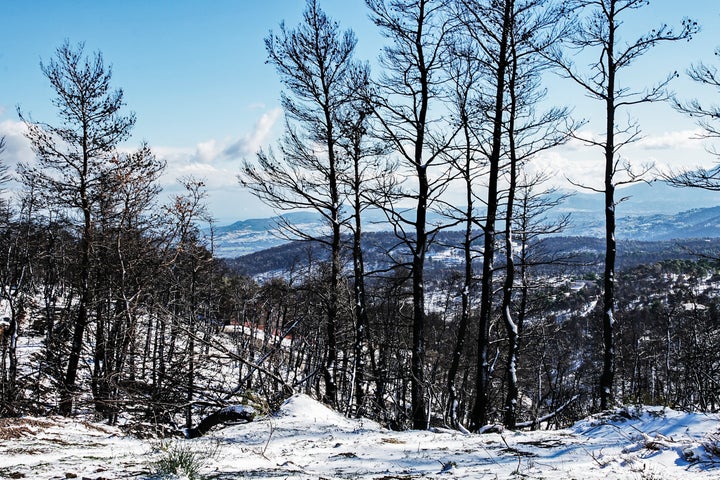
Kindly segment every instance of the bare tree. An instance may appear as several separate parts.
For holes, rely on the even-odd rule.
[[[80,248],[78,289],[79,293],[77,312],[69,357],[61,395],[60,410],[63,415],[71,414],[85,331],[90,320],[89,311],[92,302],[91,265],[94,225],[93,209],[103,195],[102,180],[117,166],[111,162],[116,146],[128,138],[135,121],[134,114],[123,115],[121,110],[124,105],[122,90],[110,90],[112,69],[105,66],[101,52],[85,58],[83,43],[73,47],[66,41],[56,52],[55,57],[48,65],[41,64],[41,69],[50,82],[57,96],[51,101],[58,110],[60,125],[37,122],[17,110],[28,129],[27,134],[37,158],[35,164],[22,164],[19,170],[24,183],[35,186],[37,192],[45,197],[49,204],[79,216],[79,230]]]
[[[502,288],[502,299],[501,310],[508,337],[506,376],[507,380],[507,391],[504,409],[504,425],[509,428],[515,428],[519,390],[517,382],[518,355],[523,319],[523,305],[516,309],[514,298],[516,278],[516,257],[522,260],[515,247],[516,203],[518,192],[526,192],[532,186],[523,184],[522,179],[533,178],[522,174],[527,164],[539,153],[565,143],[577,126],[568,120],[570,112],[568,108],[553,108],[537,114],[537,107],[546,95],[540,83],[541,76],[551,64],[538,53],[545,51],[567,33],[566,11],[562,5],[543,0],[524,0],[515,2],[510,38],[507,88],[508,102],[506,127],[508,163],[506,169],[507,192],[505,196],[505,222],[504,233],[505,277]],[[519,275],[522,286],[524,278],[521,264]],[[523,238],[524,233],[521,229],[518,234]],[[521,294],[521,303],[526,296]]]
[[[339,144],[346,159],[348,168],[342,179],[350,215],[348,222],[352,234],[353,290],[355,329],[353,373],[353,385],[355,405],[355,415],[359,417],[366,411],[366,352],[370,326],[369,321],[366,279],[367,275],[362,244],[364,227],[363,218],[366,210],[377,203],[374,195],[378,190],[373,186],[382,181],[382,177],[391,174],[393,166],[380,160],[381,156],[388,152],[384,145],[373,140],[369,134],[372,110],[368,89],[370,72],[367,65],[359,65],[352,76],[357,84],[359,94],[356,99],[345,106],[340,123],[342,133]]]
[[[487,72],[487,90],[482,101],[486,108],[487,114],[488,146],[483,151],[487,164],[487,189],[485,218],[481,226],[483,235],[483,256],[482,275],[480,283],[480,302],[476,386],[476,396],[470,419],[470,430],[477,430],[487,423],[488,401],[488,390],[490,374],[490,365],[488,355],[488,347],[493,304],[493,282],[499,200],[499,185],[503,147],[504,109],[506,105],[507,75],[509,64],[509,52],[515,1],[511,0],[496,2],[489,2],[474,0],[461,0],[458,15],[468,36],[477,45],[484,68]]]
[[[316,0],[308,0],[302,22],[294,29],[288,29],[281,23],[279,35],[271,34],[265,39],[269,62],[275,66],[286,89],[282,96],[282,104],[286,113],[286,132],[281,142],[279,156],[272,152],[259,152],[256,165],[246,161],[240,179],[241,183],[267,204],[279,210],[308,209],[318,212],[331,228],[329,237],[301,231],[289,224],[285,225],[290,234],[326,245],[330,251],[330,283],[325,301],[327,345],[326,358],[322,368],[325,381],[325,402],[337,406],[337,331],[339,292],[342,269],[341,257],[342,203],[340,176],[346,166],[338,152],[341,129],[338,123],[342,107],[353,99],[355,84],[351,76],[355,73],[353,55],[357,39],[350,30],[341,33],[337,24],[322,11]]]
[[[554,58],[565,76],[580,86],[590,97],[602,102],[605,108],[605,130],[600,139],[582,138],[587,144],[601,148],[604,154],[604,181],[602,186],[583,186],[604,195],[605,230],[605,257],[603,295],[603,365],[599,384],[601,410],[612,406],[615,370],[614,355],[615,308],[616,208],[619,201],[614,193],[619,185],[641,181],[649,166],[638,169],[620,156],[619,151],[625,146],[639,139],[641,132],[638,122],[630,120],[625,126],[618,121],[618,112],[641,104],[666,100],[668,96],[667,86],[678,74],[672,73],[648,88],[639,90],[623,85],[622,76],[636,61],[653,48],[662,43],[689,39],[697,30],[697,23],[686,18],[677,30],[665,24],[631,40],[622,40],[620,35],[623,19],[634,11],[649,5],[649,0],[574,0],[568,5],[575,10],[579,18],[575,32],[564,43],[567,49],[565,53],[558,49],[554,53]],[[567,51],[578,51],[583,54],[595,55],[596,60],[590,66],[588,71],[580,71],[575,66]]]
[[[411,383],[412,422],[414,428],[423,429],[428,427],[427,388],[425,377],[425,328],[426,324],[424,270],[426,252],[435,227],[429,226],[428,213],[447,186],[447,172],[442,160],[444,151],[448,148],[455,132],[446,132],[441,122],[447,72],[447,46],[446,37],[450,29],[447,0],[401,0],[397,1],[366,0],[373,20],[390,42],[384,49],[381,59],[385,74],[377,81],[377,92],[373,100],[374,111],[378,126],[376,134],[393,149],[399,160],[400,175],[406,175],[416,184],[404,191],[395,183],[391,183],[385,193],[382,207],[400,240],[411,254],[410,273],[412,279],[413,301]],[[410,200],[414,204],[405,211],[397,203]]]
[[[448,151],[449,161],[456,171],[456,175],[464,188],[465,202],[463,206],[448,205],[445,214],[448,218],[456,219],[463,227],[462,249],[463,253],[463,279],[460,286],[461,308],[458,323],[455,343],[447,375],[447,395],[446,416],[449,424],[455,428],[461,428],[459,413],[459,396],[456,382],[471,320],[472,302],[476,281],[473,264],[476,256],[475,243],[479,236],[477,232],[478,221],[477,204],[481,203],[477,198],[476,184],[482,171],[481,156],[477,147],[476,133],[479,128],[476,122],[482,122],[483,117],[477,95],[481,73],[478,51],[472,43],[466,41],[463,35],[450,40],[452,56],[450,68],[451,85],[454,91],[451,97],[452,120],[459,126],[459,131],[452,149]]]
[[[143,302],[154,285],[153,278],[159,271],[153,259],[160,253],[155,246],[151,214],[155,200],[160,190],[157,181],[165,166],[164,162],[157,159],[146,144],[138,150],[128,154],[119,154],[111,160],[116,166],[102,182],[104,194],[99,203],[96,218],[96,244],[93,260],[98,266],[95,283],[102,286],[103,295],[98,295],[96,312],[95,331],[95,347],[91,386],[97,410],[112,424],[116,422],[120,406],[122,386],[125,379],[131,376],[126,370],[131,356],[131,349],[138,334],[138,317],[143,308]]]
[[[9,308],[9,316],[0,318],[0,414],[6,415],[15,411],[18,391],[17,384],[17,342],[19,330],[19,318],[23,314],[19,311],[22,307],[19,294],[25,277],[25,266],[22,260],[23,251],[27,245],[17,229],[11,228],[11,213],[8,201],[4,198],[0,198],[0,223],[3,233],[2,237],[3,243],[0,253],[0,298],[6,302]],[[5,149],[5,138],[0,136],[0,194],[4,193],[4,186],[10,179],[7,166],[2,159],[2,155]]]
[[[191,177],[179,179],[185,191],[180,195],[176,195],[165,209],[171,221],[169,238],[170,256],[167,262],[170,297],[171,301],[167,313],[171,314],[174,321],[172,328],[177,335],[187,339],[181,368],[184,380],[184,391],[185,397],[184,408],[186,428],[191,428],[193,423],[193,406],[196,395],[196,384],[198,375],[197,342],[201,328],[200,324],[205,317],[204,305],[209,296],[202,288],[204,280],[208,278],[207,271],[212,262],[212,256],[205,246],[200,234],[198,223],[210,220],[205,207],[206,190],[204,181]],[[169,347],[176,348],[174,341]]]
[[[4,193],[4,186],[8,182],[11,180],[11,176],[9,172],[9,166],[1,160],[0,163],[0,184],[3,188],[0,188],[0,193]],[[0,139],[0,154],[1,156],[4,152],[6,147],[6,140],[3,135]],[[0,160],[2,157],[0,156]]]

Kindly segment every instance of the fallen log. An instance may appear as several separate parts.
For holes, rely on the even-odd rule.
[[[244,421],[248,423],[254,420],[255,410],[253,407],[245,405],[233,405],[221,409],[204,418],[197,426],[190,428],[183,429],[184,436],[188,439],[198,438],[208,432],[213,427],[222,423]]]

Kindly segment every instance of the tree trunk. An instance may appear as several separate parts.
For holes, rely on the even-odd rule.
[[[362,210],[360,196],[360,174],[358,170],[358,163],[355,162],[355,199],[354,204],[355,226],[353,234],[354,293],[355,307],[355,333],[354,356],[354,388],[356,409],[355,416],[360,417],[364,414],[365,394],[365,347],[367,335],[368,321],[365,290],[365,271],[361,241],[362,237],[362,221],[361,214]]]
[[[508,140],[510,159],[510,174],[507,197],[505,224],[505,247],[506,271],[503,286],[502,311],[506,332],[508,336],[507,362],[506,366],[507,388],[504,410],[503,425],[509,429],[514,429],[517,419],[517,405],[519,392],[517,375],[518,349],[520,330],[518,323],[513,317],[513,299],[515,276],[515,266],[513,238],[514,205],[517,188],[517,173],[519,168],[516,149],[515,136],[515,122],[517,114],[518,105],[516,93],[516,86],[518,62],[514,40],[511,47],[512,61],[508,89],[510,100],[510,107],[508,123]]]
[[[81,241],[80,286],[81,292],[79,301],[78,314],[76,319],[66,375],[64,381],[59,408],[61,414],[67,416],[72,415],[73,402],[79,362],[82,352],[84,334],[88,323],[88,310],[91,304],[90,274],[91,264],[91,243],[93,223],[87,182],[89,173],[89,126],[83,118],[82,131],[82,148],[83,156],[79,180],[78,193],[81,201],[83,217],[83,227]]]
[[[448,397],[446,411],[450,425],[457,429],[460,425],[458,410],[458,399],[456,379],[463,352],[471,314],[471,292],[473,285],[473,268],[472,247],[474,218],[473,214],[474,204],[473,199],[471,167],[472,159],[470,131],[466,120],[463,127],[465,146],[465,156],[466,162],[463,173],[466,196],[465,229],[463,241],[464,265],[464,276],[461,294],[461,314],[457,332],[457,339],[452,354],[451,364],[448,371],[447,381]]]
[[[411,363],[411,389],[412,419],[413,429],[426,429],[428,425],[425,396],[425,377],[424,373],[425,353],[425,325],[426,321],[425,310],[424,279],[424,263],[427,244],[426,223],[428,183],[425,167],[419,166],[417,170],[419,183],[419,189],[416,222],[415,226],[416,240],[415,248],[413,252],[412,284],[413,298],[412,354]]]
[[[489,160],[487,211],[483,231],[484,235],[483,268],[481,284],[481,296],[479,320],[478,350],[476,392],[476,400],[473,408],[471,422],[471,430],[477,431],[488,422],[488,409],[489,405],[487,392],[490,377],[488,353],[489,336],[493,305],[493,280],[496,230],[496,220],[498,205],[498,183],[502,142],[502,136],[505,84],[505,76],[507,65],[507,50],[514,4],[514,0],[507,0],[504,7],[503,26],[497,66],[492,148]]]
[[[615,371],[614,334],[615,273],[616,247],[615,230],[616,224],[614,195],[615,153],[614,135],[615,131],[615,75],[617,68],[615,62],[613,49],[615,42],[615,24],[612,20],[608,34],[607,51],[607,63],[606,122],[604,201],[606,226],[605,230],[606,240],[604,275],[603,314],[602,322],[603,338],[603,367],[600,379],[600,397],[602,410],[609,408],[613,402],[613,387]],[[614,20],[614,11],[610,11],[610,15]],[[614,2],[611,2],[611,9],[615,7]]]

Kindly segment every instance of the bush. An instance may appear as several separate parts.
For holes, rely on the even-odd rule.
[[[181,476],[190,480],[201,480],[203,477],[200,473],[202,469],[206,467],[210,460],[216,456],[218,448],[218,444],[209,444],[206,442],[200,447],[192,442],[177,440],[166,442],[162,442],[159,447],[160,452],[160,457],[154,464],[156,475],[160,478],[174,477]]]

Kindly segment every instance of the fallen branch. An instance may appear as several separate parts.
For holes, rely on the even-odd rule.
[[[196,427],[183,429],[184,436],[189,439],[200,437],[206,433],[213,427],[221,423],[240,421],[250,422],[254,419],[255,411],[252,407],[244,405],[233,405],[221,409],[204,418]]]
[[[515,428],[518,429],[533,427],[552,418],[556,416],[569,406],[573,402],[579,398],[579,395],[575,395],[565,403],[559,407],[554,411],[542,417],[526,422],[516,423]]]

